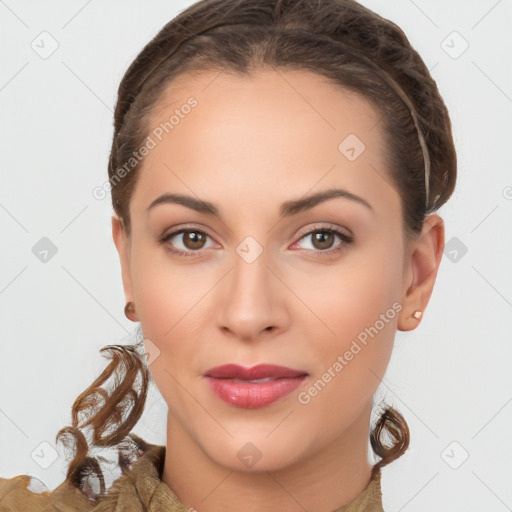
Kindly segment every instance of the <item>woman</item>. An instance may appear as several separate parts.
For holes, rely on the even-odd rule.
[[[31,493],[26,476],[0,480],[0,510],[190,510],[381,511],[380,469],[402,455],[410,444],[406,419],[390,406],[370,429],[373,397],[386,370],[396,331],[415,330],[430,299],[444,246],[444,222],[435,212],[453,193],[456,177],[456,156],[447,109],[428,70],[400,28],[353,1],[202,0],[169,22],[135,59],[120,83],[108,173],[113,205],[112,231],[122,270],[127,317],[141,325],[144,341],[138,346],[106,346],[111,363],[73,405],[73,425],[60,431],[58,437],[74,450],[65,482],[51,493]],[[131,432],[143,410],[149,377],[153,379],[169,408],[166,446],[150,445]],[[106,490],[98,447],[117,448],[123,476]],[[369,463],[368,439],[379,461]]]

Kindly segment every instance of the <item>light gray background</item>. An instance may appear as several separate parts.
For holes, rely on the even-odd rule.
[[[65,463],[62,446],[53,444],[58,429],[71,423],[70,410],[75,397],[97,376],[107,363],[98,350],[108,344],[133,342],[136,327],[123,316],[124,298],[117,255],[111,238],[109,197],[101,201],[92,197],[92,188],[105,182],[116,90],[123,73],[144,44],[169,20],[192,1],[0,1],[0,100],[1,104],[0,277],[0,475],[32,474],[52,489],[63,481]],[[511,384],[512,270],[512,182],[510,147],[512,140],[512,77],[511,0],[394,0],[366,0],[362,3],[401,26],[432,72],[450,111],[458,154],[459,172],[457,189],[451,201],[438,212],[445,218],[447,248],[429,306],[418,329],[398,334],[391,363],[375,401],[385,398],[404,414],[411,429],[411,446],[404,456],[383,470],[383,499],[385,511],[512,511],[512,388]],[[152,442],[165,443],[165,407],[159,393],[152,391],[146,412],[135,431]],[[31,251],[42,237],[48,237],[59,251],[44,264]],[[39,35],[46,30],[59,46],[49,58],[42,58],[30,45],[51,49],[49,36]],[[45,470],[35,460],[50,460],[53,446],[60,456]]]

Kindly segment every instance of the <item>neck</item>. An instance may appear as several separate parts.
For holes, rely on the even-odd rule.
[[[370,481],[372,468],[367,462],[368,434],[371,408],[370,404],[347,430],[319,451],[294,463],[271,471],[241,472],[219,465],[200,448],[183,428],[181,423],[169,414],[168,420],[166,452],[162,479],[173,491],[184,505],[203,512],[234,512],[242,509],[247,512],[266,511],[297,512],[307,510],[335,510],[352,501],[364,490]]]

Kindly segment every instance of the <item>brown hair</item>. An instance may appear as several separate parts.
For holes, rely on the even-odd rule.
[[[352,0],[201,0],[185,10],[164,26],[137,56],[121,80],[114,118],[114,133],[108,168],[113,207],[123,224],[126,234],[130,235],[129,203],[141,169],[138,161],[127,173],[125,165],[149,136],[151,115],[172,81],[186,72],[209,70],[227,71],[250,76],[253,71],[263,67],[310,71],[328,78],[343,89],[357,92],[369,101],[382,116],[382,129],[387,147],[387,173],[401,196],[404,233],[411,238],[420,233],[426,216],[444,204],[453,193],[456,179],[456,155],[448,112],[436,85],[425,64],[398,26]],[[130,432],[142,413],[149,374],[143,358],[133,347],[119,345],[106,348],[113,351],[114,360],[94,383],[78,397],[73,406],[73,426],[59,432],[77,437],[76,454],[68,469],[68,476],[79,486],[83,486],[84,477],[90,473],[100,471],[93,458],[87,456],[87,442],[78,428],[92,426],[94,444],[101,446],[119,446],[119,464],[122,470],[127,467],[129,449],[121,441],[135,446],[135,456],[148,448],[144,441]],[[409,444],[409,429],[401,414],[389,405],[379,419],[370,434],[371,447],[380,459],[374,468],[379,468],[402,456]],[[110,396],[100,387],[109,375],[117,375],[123,368],[126,375],[118,379]],[[425,187],[425,162],[420,141],[424,138],[430,169],[428,184],[430,191],[428,202]],[[122,413],[124,407],[133,409],[124,421]],[[135,376],[138,372],[141,376],[140,388],[135,387]],[[79,424],[80,412],[90,419]],[[102,437],[108,425],[113,429],[109,435]],[[383,435],[391,436],[391,443],[384,443]],[[411,111],[411,104],[418,123],[416,128]],[[398,95],[394,82],[403,93]]]

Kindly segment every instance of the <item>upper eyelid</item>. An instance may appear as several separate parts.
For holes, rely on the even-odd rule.
[[[351,237],[351,233],[348,228],[336,227],[330,223],[326,221],[323,225],[322,222],[316,223],[312,226],[304,229],[304,231],[300,231],[296,236],[301,237],[314,231],[327,230],[338,230],[343,232],[345,230],[350,232],[346,235]],[[165,238],[171,235],[176,236],[174,235],[180,234],[185,231],[199,231],[211,237],[209,238],[215,238],[209,234],[207,228],[201,227],[203,226],[198,227],[193,225],[185,225],[180,227],[174,228],[164,234],[161,238]]]
[[[342,227],[338,226],[334,226],[332,223],[326,222],[325,223],[319,222],[321,223],[316,223],[311,227],[305,228],[305,231],[300,231],[297,236],[302,237],[312,232],[325,230],[326,231],[332,231],[336,232],[338,231],[342,233],[348,237],[353,237],[352,232],[347,228]],[[344,232],[347,231],[347,233]]]

